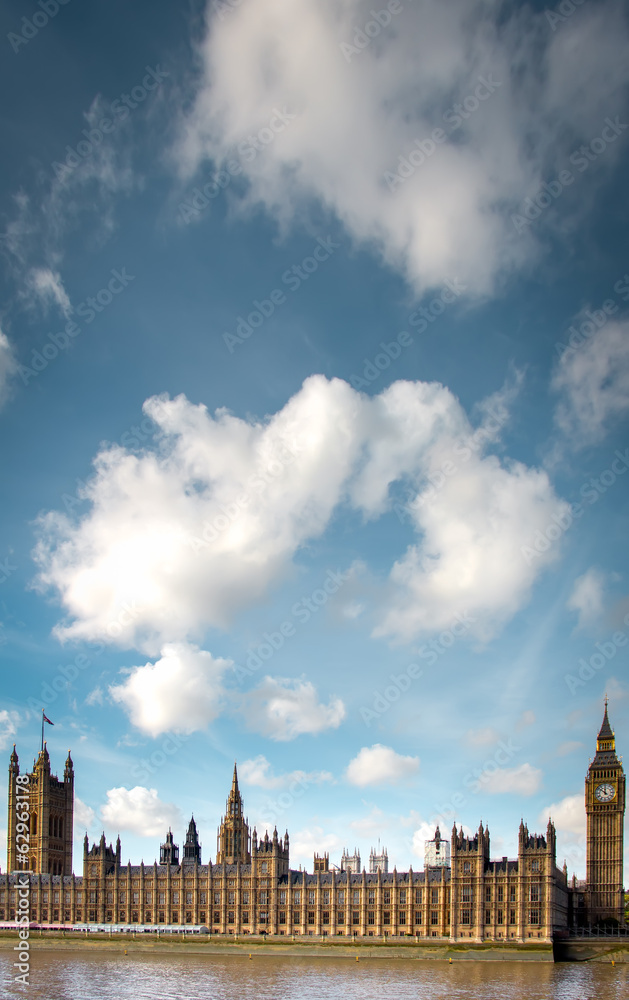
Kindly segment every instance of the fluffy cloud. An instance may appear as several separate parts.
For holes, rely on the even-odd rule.
[[[16,370],[16,361],[12,347],[6,335],[0,329],[0,406],[2,406],[7,396],[9,379]]]
[[[345,717],[345,708],[340,698],[332,697],[327,705],[319,702],[317,692],[313,684],[305,680],[285,678],[275,678],[267,676],[254,690],[243,696],[241,707],[250,729],[276,741],[289,741],[303,734],[315,734],[330,728],[337,728]]]
[[[86,832],[92,828],[95,818],[95,813],[93,809],[82,801],[76,794],[74,798],[73,821],[75,838],[82,838]]]
[[[542,778],[542,771],[527,763],[512,768],[499,768],[491,773],[483,775],[483,791],[490,795],[508,793],[529,796],[534,794],[540,789]]]
[[[549,817],[552,818],[558,832],[572,838],[580,839],[586,835],[586,818],[583,794],[565,797],[561,800],[546,807],[540,812],[538,822],[546,823]]]
[[[561,395],[556,412],[556,423],[576,448],[594,444],[603,438],[610,425],[629,411],[629,322],[608,322],[591,339],[575,348],[568,348],[562,355],[553,378],[553,388]]]
[[[312,867],[313,856],[315,852],[321,854],[326,851],[333,855],[341,855],[343,844],[339,836],[334,833],[324,833],[323,827],[315,826],[300,830],[292,834],[290,840],[290,848],[291,864],[294,868],[300,863],[306,870]]]
[[[239,778],[243,784],[260,787],[268,790],[273,789],[283,788],[296,782],[300,785],[305,786],[333,780],[332,774],[325,771],[306,772],[302,770],[296,770],[277,775],[273,773],[272,766],[264,755],[258,755],[256,758],[244,761],[239,767]]]
[[[578,612],[578,627],[582,628],[593,624],[601,617],[603,610],[603,597],[606,578],[604,573],[592,566],[586,573],[576,579],[572,592],[566,604],[567,609]]]
[[[168,828],[182,823],[178,807],[171,803],[164,803],[159,799],[156,789],[149,789],[139,786],[129,789],[122,787],[107,790],[107,802],[101,807],[100,814],[102,821],[112,829],[134,833],[141,836],[156,836],[165,834]]]
[[[222,163],[249,145],[246,137],[266,127],[255,153],[241,154],[249,185],[245,205],[264,204],[284,226],[303,215],[308,199],[316,198],[339,217],[355,240],[378,247],[385,261],[403,271],[420,291],[457,274],[475,295],[490,292],[501,273],[521,264],[531,252],[530,243],[519,235],[510,217],[552,172],[553,177],[580,139],[592,139],[609,111],[608,95],[626,80],[627,29],[618,0],[585,9],[552,32],[543,13],[520,6],[507,11],[499,2],[453,0],[445,6],[437,0],[407,5],[367,45],[351,46],[357,29],[372,21],[370,0],[323,0],[305,9],[272,0],[254,0],[216,12],[208,2],[208,32],[200,48],[204,75],[173,152],[183,175],[191,176],[207,157]],[[293,116],[275,136],[269,128],[276,108]],[[618,150],[612,145],[607,155],[614,161]],[[441,129],[437,142],[430,138],[436,128]],[[558,115],[566,127],[556,129]]]
[[[418,772],[420,764],[419,757],[405,756],[396,753],[392,748],[376,744],[371,747],[363,747],[354,759],[349,763],[346,773],[347,780],[352,784],[361,787],[384,784],[396,784],[411,777]]]
[[[414,498],[403,510],[418,539],[392,568],[388,603],[376,633],[404,639],[449,627],[457,614],[466,613],[476,620],[471,631],[486,637],[523,604],[538,573],[556,554],[553,549],[527,560],[522,552],[565,506],[555,495],[546,473],[484,454],[499,432],[500,422],[485,416],[476,431],[450,390],[436,383],[395,382],[374,399],[360,394],[342,380],[313,375],[279,412],[263,421],[242,420],[220,409],[212,417],[204,406],[193,406],[185,397],[147,400],[145,410],[162,430],[159,450],[135,453],[114,445],[95,457],[95,473],[84,490],[91,509],[77,522],[59,511],[41,515],[35,558],[39,566],[38,587],[57,591],[71,618],[55,629],[60,639],[102,639],[156,654],[165,643],[199,638],[208,627],[226,627],[238,612],[266,598],[270,589],[289,574],[295,552],[327,529],[338,506],[344,502],[374,519],[391,508],[395,487],[404,484]]]
[[[165,646],[159,659],[155,662],[132,668],[123,684],[111,686],[109,692],[113,699],[123,705],[133,723],[137,728],[154,737],[168,731],[188,733],[203,729],[219,714],[222,696],[221,680],[231,661],[213,658],[210,653],[185,643],[173,643]]]

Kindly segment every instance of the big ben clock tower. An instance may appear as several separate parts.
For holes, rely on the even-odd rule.
[[[622,764],[615,752],[615,737],[609,723],[606,698],[603,723],[598,735],[596,755],[590,765],[585,782],[585,802],[587,821],[587,880],[589,920],[592,924],[611,919],[624,923],[623,864],[623,834],[625,803],[625,777]]]

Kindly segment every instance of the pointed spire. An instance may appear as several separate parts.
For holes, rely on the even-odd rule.
[[[608,717],[608,699],[606,695],[605,697],[604,718],[598,736],[598,740],[614,740],[614,734],[611,728]]]
[[[232,791],[238,794],[238,787],[237,765],[235,761],[232,783]]]

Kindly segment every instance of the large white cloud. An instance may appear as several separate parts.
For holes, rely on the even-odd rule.
[[[436,383],[396,382],[374,399],[360,394],[341,380],[315,375],[272,417],[255,423],[219,410],[214,416],[185,398],[148,400],[144,408],[163,431],[159,451],[134,453],[116,445],[100,453],[84,493],[91,507],[78,521],[56,511],[41,516],[35,557],[39,567],[38,587],[56,590],[70,616],[55,629],[61,639],[99,638],[156,654],[165,643],[198,639],[208,627],[227,627],[236,613],[261,600],[290,573],[296,551],[328,528],[336,508],[344,502],[374,518],[391,508],[395,487],[405,483],[413,502],[404,506],[404,517],[418,537],[392,569],[389,600],[377,633],[405,639],[451,625],[456,615],[466,613],[475,619],[469,631],[486,636],[523,604],[538,573],[556,554],[554,547],[527,560],[521,552],[566,506],[556,498],[546,473],[484,454],[500,430],[500,421],[484,413],[482,426],[474,432],[462,407],[448,389]]]
[[[546,823],[548,818],[552,818],[558,833],[570,838],[579,840],[585,836],[586,830],[586,817],[583,793],[566,797],[546,807],[540,812],[538,822]]]
[[[338,728],[347,713],[340,698],[332,697],[327,705],[319,701],[317,691],[312,683],[306,680],[266,676],[258,686],[242,698],[241,709],[251,729],[271,739],[278,741],[289,741],[303,734],[315,734],[330,728]]]
[[[224,673],[231,665],[231,661],[215,658],[208,652],[186,643],[172,643],[165,646],[159,659],[154,663],[133,667],[123,684],[111,686],[109,692],[113,699],[123,705],[137,728],[154,737],[161,733],[171,731],[189,733],[205,728],[220,712],[223,692],[221,683]]]
[[[400,755],[391,748],[380,744],[376,744],[371,747],[363,747],[347,767],[346,776],[349,782],[360,787],[385,784],[394,784],[411,777],[418,772],[420,764],[419,758],[410,756]]]
[[[142,786],[136,786],[130,790],[123,787],[113,788],[107,791],[107,802],[100,808],[100,817],[111,829],[130,832],[142,836],[153,836],[164,835],[169,827],[181,825],[181,816],[178,807],[171,803],[165,803],[160,800],[156,789],[148,789]]]
[[[401,11],[379,30],[373,19],[371,0],[322,0],[306,7],[277,0],[246,0],[238,4],[208,4],[208,32],[200,47],[203,74],[192,110],[187,115],[173,153],[184,176],[191,177],[207,157],[219,163],[237,158],[249,181],[248,205],[263,203],[285,225],[304,214],[306,201],[313,196],[338,215],[354,238],[378,248],[386,262],[402,270],[419,290],[458,275],[476,295],[491,291],[499,274],[523,262],[532,247],[515,229],[511,217],[544,181],[555,176],[579,142],[598,135],[610,110],[609,97],[627,78],[627,30],[619,0],[610,0],[580,11],[553,30],[546,16],[523,6],[508,9],[498,0],[431,0],[401,4]],[[274,109],[286,110],[295,117],[269,141]],[[386,175],[400,170],[400,156],[418,164],[406,169],[407,178],[391,186]],[[255,153],[238,154],[238,146],[266,127]],[[345,47],[368,22],[370,26],[354,53]],[[606,150],[606,163],[614,163],[620,142]],[[434,128],[441,128],[440,142],[431,139]]]

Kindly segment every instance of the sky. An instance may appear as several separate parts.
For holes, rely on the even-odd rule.
[[[312,868],[313,853],[358,848],[366,866],[371,847],[387,846],[391,867],[422,869],[426,838],[488,823],[492,857],[516,856],[519,820],[543,834],[550,815],[558,830],[557,863],[585,877],[584,780],[607,696],[619,754],[629,747],[627,521],[629,378],[628,19],[618,0],[566,0],[554,7],[483,0],[321,0],[309,5],[280,0],[138,3],[7,0],[0,15],[3,160],[0,170],[0,647],[2,686],[0,749],[29,768],[40,746],[42,707],[53,771],[61,774],[68,747],[76,766],[74,871],[81,872],[82,838],[121,837],[123,860],[152,863],[170,826],[179,844],[194,813],[205,862],[216,859],[216,832],[237,762],[249,825],[291,834],[291,866]]]

